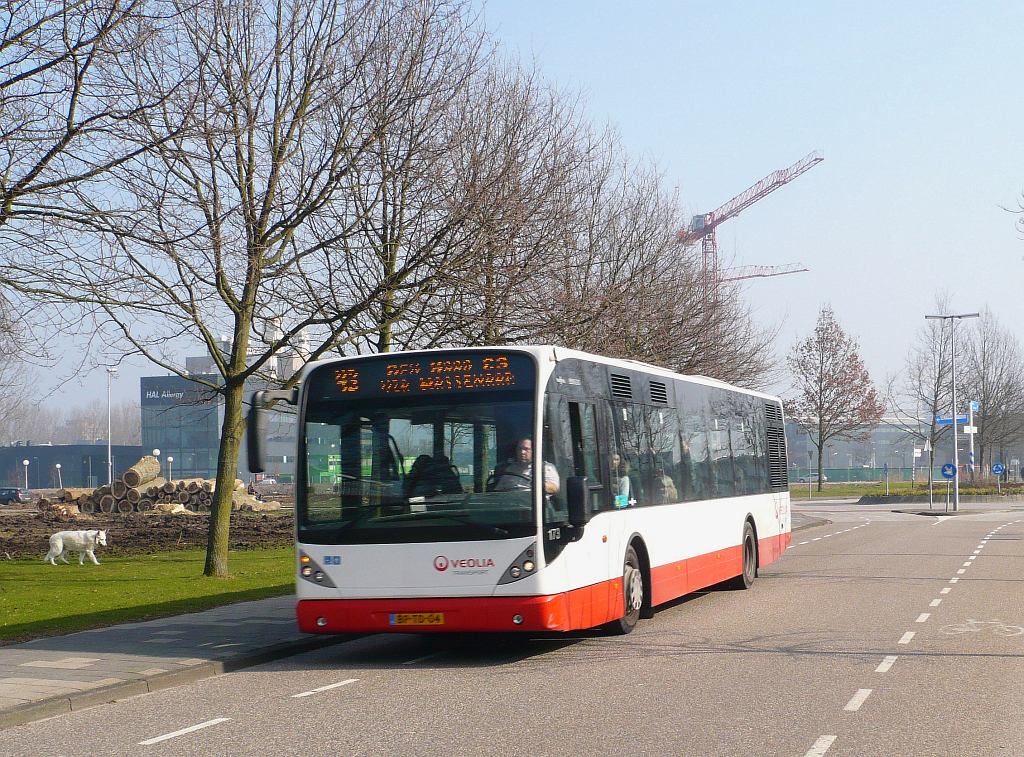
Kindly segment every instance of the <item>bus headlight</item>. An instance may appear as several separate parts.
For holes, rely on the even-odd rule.
[[[499,585],[511,583],[521,579],[536,570],[536,564],[533,558],[535,553],[535,543],[521,553],[508,567],[498,582]]]
[[[337,588],[331,577],[309,556],[304,553],[299,553],[299,560],[300,567],[298,573],[299,578],[324,587]],[[332,559],[329,555],[326,559],[329,563]],[[334,559],[340,562],[340,558],[335,557]]]

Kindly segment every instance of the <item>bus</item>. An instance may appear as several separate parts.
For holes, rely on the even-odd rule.
[[[552,346],[428,350],[350,357],[308,364],[296,389],[254,393],[248,420],[250,470],[263,472],[267,403],[283,400],[298,407],[295,515],[298,625],[305,632],[562,632],[599,627],[626,634],[660,604],[724,581],[743,589],[790,545],[791,526],[783,411],[780,399],[704,377],[680,375],[642,362],[612,359]]]

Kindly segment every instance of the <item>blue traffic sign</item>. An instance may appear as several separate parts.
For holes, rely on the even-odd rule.
[[[888,475],[889,469],[888,463],[885,463],[884,466],[884,473]]]
[[[953,421],[950,417],[946,417],[938,415],[934,417],[937,425],[951,425]],[[965,415],[957,417],[957,424],[964,424],[968,423],[968,416]]]
[[[1002,475],[1005,471],[1005,466],[1001,463],[994,463],[992,466],[992,473],[995,475]]]
[[[941,472],[944,477],[948,479],[953,479],[956,475],[956,469],[954,465],[950,463],[942,466]]]

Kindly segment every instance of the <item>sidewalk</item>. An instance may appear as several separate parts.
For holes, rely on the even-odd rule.
[[[0,729],[22,724],[124,698],[183,684],[349,640],[353,635],[314,636],[297,631],[294,595],[262,600],[238,603],[202,612],[109,627],[0,647]]]

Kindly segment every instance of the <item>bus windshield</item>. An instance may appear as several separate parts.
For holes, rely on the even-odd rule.
[[[534,408],[531,391],[493,391],[452,396],[435,395],[313,401],[307,405],[304,427],[305,471],[297,493],[299,541],[319,544],[392,543],[502,539],[536,534],[532,477],[509,475],[518,445],[531,430]]]

